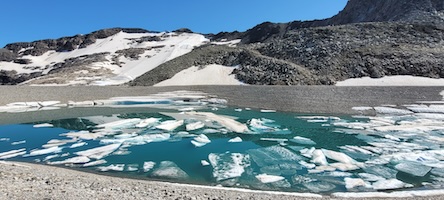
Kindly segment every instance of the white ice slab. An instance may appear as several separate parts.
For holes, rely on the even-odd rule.
[[[32,126],[35,128],[43,128],[54,127],[54,125],[47,123],[42,123],[44,124],[38,124]]]
[[[407,186],[407,184],[399,180],[395,179],[390,179],[388,180],[381,180],[376,182],[372,184],[373,189],[378,190],[387,190],[398,189],[403,188]]]
[[[49,162],[48,164],[54,165],[69,164],[82,164],[90,162],[90,159],[88,157],[84,156],[79,156],[71,158],[61,161]]]
[[[229,140],[228,141],[228,142],[233,143],[238,143],[243,141],[242,138],[238,137],[234,137],[236,138],[233,138]]]
[[[294,138],[289,141],[291,141],[299,144],[308,145],[317,145],[315,144],[317,143],[312,140],[308,138],[297,136],[294,137]]]
[[[184,121],[182,120],[167,120],[169,121],[165,121],[161,123],[162,124],[156,126],[157,129],[159,129],[167,131],[172,131],[179,127],[180,125],[181,127],[184,123]]]
[[[100,171],[124,171],[125,164],[112,164],[108,166],[102,166],[96,168]]]
[[[152,176],[159,177],[161,177],[171,179],[186,179],[189,177],[187,173],[177,166],[174,162],[168,161],[162,161],[158,166],[152,173]]]
[[[209,161],[213,168],[213,177],[218,181],[239,177],[244,173],[246,167],[250,166],[250,159],[248,155],[246,155],[238,153],[233,153],[217,154],[211,153],[208,157]]]
[[[143,167],[143,171],[146,172],[147,172],[154,168],[154,167],[156,163],[151,161],[147,161],[149,162],[144,162]]]
[[[318,150],[314,150],[312,154],[312,158],[311,162],[318,165],[328,165],[328,163],[324,154],[322,150],[316,149]]]
[[[13,150],[9,151],[0,153],[0,160],[11,158],[26,154],[26,150],[25,148],[21,148],[23,149]]]
[[[110,154],[116,150],[121,146],[120,142],[119,144],[112,144],[95,148],[83,151],[78,152],[74,153],[80,156],[85,156],[94,159],[101,159],[106,156]]]
[[[191,123],[186,125],[186,130],[188,131],[192,131],[203,128],[206,125],[202,122],[198,121],[198,122]]]
[[[99,165],[107,163],[107,161],[102,159],[103,160],[98,160],[86,163],[81,166],[83,167],[90,167]]]
[[[36,150],[32,150],[27,156],[36,156],[48,154],[53,153],[58,153],[62,151],[62,147],[55,146],[57,147],[53,147],[45,149]]]
[[[271,183],[279,181],[286,179],[285,178],[281,176],[270,175],[264,174],[260,174],[255,176],[257,179],[263,183]]]
[[[359,178],[347,178],[349,177],[345,178],[344,179],[346,186],[347,189],[351,189],[357,187],[367,187],[365,186],[369,187],[369,185],[363,180]]]

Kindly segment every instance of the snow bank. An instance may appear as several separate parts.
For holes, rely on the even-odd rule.
[[[337,82],[335,86],[444,86],[444,79],[439,79],[423,77],[410,76],[406,75],[400,75],[396,76],[386,76],[382,78],[369,78],[371,77],[355,78],[349,79],[342,81]]]
[[[155,86],[170,86],[193,85],[242,85],[243,83],[237,80],[232,72],[236,67],[231,67],[219,65],[209,65],[202,67],[198,67],[194,66],[187,69],[183,70],[175,75],[171,78],[163,81],[154,85]]]

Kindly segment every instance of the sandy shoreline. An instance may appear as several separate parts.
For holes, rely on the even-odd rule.
[[[377,106],[385,104],[401,105],[414,103],[420,101],[442,101],[443,97],[439,94],[444,90],[444,87],[338,87],[320,86],[313,87],[247,86],[225,86],[221,87],[211,86],[189,87],[136,87],[132,88],[124,87],[34,87],[0,86],[0,105],[20,101],[30,101],[59,100],[63,102],[71,100],[77,101],[103,99],[119,96],[140,96],[168,91],[185,90],[201,91],[227,99],[231,106],[271,109],[286,111],[308,113],[333,113],[352,114],[357,112],[350,109],[355,106]],[[296,194],[290,195],[279,193],[274,194],[235,190],[231,190],[149,181],[119,178],[87,173],[56,167],[25,163],[14,163],[0,163],[0,199],[140,199],[295,199],[307,199]],[[33,115],[63,116],[63,110],[35,112],[26,113],[31,121]],[[5,123],[14,122],[15,114],[0,114],[0,122]],[[430,197],[414,197],[406,199],[444,199],[444,196],[432,196]],[[85,111],[79,110],[77,114],[81,113]],[[329,195],[323,198],[331,198]]]

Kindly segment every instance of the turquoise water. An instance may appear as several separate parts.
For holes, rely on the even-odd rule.
[[[441,187],[444,172],[441,154],[442,146],[435,138],[443,135],[441,130],[431,130],[425,135],[416,131],[394,131],[378,132],[368,128],[361,129],[359,126],[375,124],[369,117],[338,116],[312,117],[295,113],[272,112],[266,113],[255,110],[238,110],[229,107],[225,108],[201,110],[197,112],[209,112],[222,116],[231,116],[239,123],[247,126],[250,131],[245,133],[237,133],[217,122],[209,120],[204,122],[215,125],[187,131],[185,126],[200,120],[188,117],[181,126],[169,131],[156,128],[162,122],[175,119],[154,109],[147,109],[139,113],[117,114],[109,116],[96,116],[37,122],[29,124],[0,125],[0,153],[25,148],[26,154],[7,159],[12,160],[48,164],[76,157],[77,152],[117,143],[119,147],[100,159],[91,159],[87,162],[78,162],[63,164],[78,169],[100,173],[145,179],[145,178],[168,181],[268,190],[325,193],[344,191],[372,191],[381,190],[377,185],[379,181],[396,179],[405,185],[392,189],[403,189],[432,187]],[[314,162],[313,152],[303,155],[309,148],[328,150],[343,153],[353,160],[350,164],[358,168],[349,170],[334,168],[321,168],[342,162],[327,156],[328,165],[324,165]],[[62,147],[59,151],[41,155],[29,156],[33,150],[40,149],[52,139],[71,140],[54,146]],[[418,176],[417,172],[406,172],[399,164],[413,161],[403,157],[403,153],[413,153],[414,162],[427,170],[424,175]],[[98,131],[112,133],[93,139],[78,138],[74,140],[62,134],[72,132],[85,131],[89,133]],[[128,139],[157,134],[168,134],[167,138],[150,141],[132,141]],[[97,125],[125,119],[141,119],[138,121],[100,129]],[[200,134],[206,135],[211,142],[201,147],[197,147],[190,142]],[[142,128],[136,127],[140,120],[156,117],[159,121]],[[279,181],[261,181],[260,175],[271,175]],[[83,164],[103,159],[106,163],[88,167]],[[346,179],[361,179],[363,184],[351,186]],[[123,167],[101,173],[102,167],[118,165]],[[397,146],[401,149],[377,146],[382,142]],[[53,127],[34,127],[35,124],[50,123]],[[228,141],[239,136],[243,142],[232,143]],[[148,161],[155,165],[148,170],[143,167]],[[413,120],[409,118],[396,117],[397,122]],[[84,141],[86,145],[70,148],[74,144],[81,144]],[[368,178],[362,173],[373,175],[378,178]],[[207,161],[210,165],[204,166],[200,161]],[[384,116],[383,119],[393,119],[393,116]],[[293,138],[302,137],[302,142]],[[367,147],[368,152],[363,152],[363,147]],[[259,122],[259,126],[251,121]]]

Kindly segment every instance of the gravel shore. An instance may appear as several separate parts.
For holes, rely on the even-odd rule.
[[[187,90],[201,91],[227,99],[231,106],[271,109],[286,111],[308,113],[332,113],[353,114],[352,106],[377,106],[385,104],[394,104],[398,105],[414,103],[418,101],[440,101],[444,98],[440,94],[444,87],[336,87],[320,86],[313,87],[247,86],[229,86],[219,87],[213,86],[191,87],[55,87],[9,87],[1,86],[0,91],[0,105],[20,101],[30,101],[59,100],[63,102],[102,99],[119,96],[142,96],[166,91]],[[26,163],[0,162],[0,199],[285,199],[309,199],[298,194],[280,193],[270,193],[225,189],[141,180],[137,180],[106,176],[82,172],[69,169]],[[0,114],[0,121],[4,123],[31,120],[33,115],[47,115],[52,117],[63,114],[56,111],[33,112],[27,113],[28,119],[14,119],[19,115],[13,114]],[[408,198],[406,199],[444,199],[443,196]],[[322,198],[331,199],[330,195]],[[88,114],[81,111],[77,114]]]

